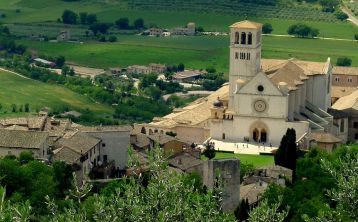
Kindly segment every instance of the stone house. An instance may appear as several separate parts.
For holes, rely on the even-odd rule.
[[[130,145],[130,133],[133,127],[127,126],[101,126],[99,127],[84,127],[80,128],[83,133],[94,138],[101,140],[100,149],[101,150],[100,154],[100,158],[104,164],[113,161],[116,169],[122,170],[126,167],[128,159],[128,149]]]
[[[165,155],[175,155],[179,153],[182,153],[185,148],[190,147],[190,144],[189,144],[174,137],[166,135],[167,134],[154,133],[156,134],[148,135],[149,141],[149,148],[151,149],[155,148],[156,145],[158,145],[162,148]]]
[[[29,131],[21,130],[16,130],[0,129],[0,156],[3,157],[7,155],[14,155],[18,157],[22,151],[29,151],[33,153],[35,159],[48,160],[49,148],[48,133],[44,132]]]
[[[322,132],[312,132],[309,137],[310,147],[316,146],[319,148],[328,152],[331,152],[337,147],[341,144],[342,144],[342,140],[336,137],[330,133]]]
[[[176,168],[180,170],[185,173],[191,173],[195,172],[202,176],[203,174],[203,167],[204,161],[203,161],[199,158],[198,158],[187,152],[183,152],[176,155],[175,155],[169,159],[169,166]]]
[[[134,65],[127,67],[127,73],[140,74],[147,74],[151,73],[151,69],[150,68],[146,66],[137,65]]]
[[[351,94],[343,97],[337,100],[337,102],[333,104],[332,108],[343,112],[348,115],[348,141],[351,142],[357,142],[358,140],[358,90],[356,90]]]
[[[186,27],[180,27],[174,28],[171,30],[170,31],[172,35],[188,35],[190,36],[195,35],[196,30],[196,26],[195,23],[191,22],[189,22]]]
[[[151,72],[155,73],[160,74],[164,73],[167,69],[166,65],[152,63],[148,65],[150,66],[149,67],[151,71]]]
[[[102,164],[101,155],[101,140],[90,136],[78,131],[68,132],[61,138],[56,142],[53,156],[54,160],[63,161],[67,163],[72,165],[77,166],[77,180],[82,181],[87,174],[96,166]]]
[[[71,38],[70,31],[68,30],[64,30],[62,31],[58,34],[56,38],[58,42],[59,40],[59,42],[62,41],[69,41]]]
[[[338,86],[343,87],[351,87],[355,88],[358,87],[358,67],[349,67],[335,66],[332,71],[333,79],[332,83],[332,87]]]
[[[181,83],[184,82],[192,82],[201,78],[202,76],[203,75],[207,73],[206,71],[194,70],[186,70],[184,71],[175,73],[172,77],[173,79],[173,81]]]

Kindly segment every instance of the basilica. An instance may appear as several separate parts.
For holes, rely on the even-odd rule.
[[[261,143],[277,147],[288,128],[294,128],[296,132],[297,142],[306,147],[310,146],[309,142],[313,140],[328,142],[337,141],[346,142],[347,126],[347,120],[336,119],[330,112],[331,102],[332,65],[329,58],[324,62],[314,62],[291,59],[287,60],[267,59],[261,59],[262,35],[262,24],[246,20],[230,25],[230,61],[229,82],[225,84],[218,90],[207,97],[199,99],[183,108],[176,109],[167,116],[154,118],[152,122],[147,124],[138,124],[134,126],[138,133],[150,134],[161,133],[174,133],[178,139],[196,143],[201,143],[209,139],[237,143]]]
[[[328,131],[334,119],[327,111],[331,104],[330,90],[332,74],[332,66],[329,59],[324,63],[310,65],[306,63],[293,60],[289,60],[273,66],[263,71],[261,60],[261,35],[262,25],[248,20],[230,25],[230,57],[229,94],[227,99],[216,98],[211,109],[211,118],[210,135],[213,139],[235,141],[253,141],[278,145],[287,128],[294,128],[298,138],[303,137],[313,131]]]

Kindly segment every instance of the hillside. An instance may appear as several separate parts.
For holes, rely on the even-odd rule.
[[[28,115],[25,113],[11,113],[11,105],[15,104],[18,110],[24,104],[28,103],[30,107],[30,112],[35,112],[44,107],[49,107],[55,109],[60,109],[65,106],[76,110],[80,110],[88,108],[97,113],[112,113],[112,108],[92,102],[87,97],[80,95],[60,86],[48,84],[18,76],[8,72],[0,71],[0,103],[3,107],[0,111],[0,117],[11,116]]]

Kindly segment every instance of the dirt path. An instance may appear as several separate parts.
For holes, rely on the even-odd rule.
[[[31,79],[18,73],[14,72],[13,71],[2,68],[0,68],[0,71],[3,71],[11,73],[18,76],[26,79]]]
[[[314,37],[314,39],[330,40],[339,41],[344,41],[357,42],[358,40],[348,39],[333,38],[321,37]],[[291,35],[287,35],[271,34],[262,34],[265,36],[281,37],[297,38],[296,37],[296,36]]]
[[[348,20],[350,21],[357,26],[358,26],[358,19],[352,14],[351,10],[347,9],[349,8],[343,7],[342,6],[342,11],[347,14],[349,18]]]

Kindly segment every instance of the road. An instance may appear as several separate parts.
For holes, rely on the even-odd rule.
[[[203,91],[189,91],[186,93],[179,93],[167,94],[163,96],[163,99],[166,100],[172,95],[182,96],[193,95],[209,95],[213,93],[213,91],[207,91],[201,90]]]
[[[31,79],[18,73],[14,72],[13,71],[2,68],[0,68],[0,71],[3,71],[11,73],[18,76],[26,79]]]
[[[314,39],[332,40],[337,41],[343,41],[358,42],[358,40],[348,39],[333,38],[321,37],[314,37]],[[292,35],[287,35],[271,34],[261,34],[265,36],[281,37],[296,38],[297,38],[296,36]]]
[[[358,26],[358,20],[352,13],[348,8],[344,7],[342,7],[342,11],[347,14],[349,18],[348,20],[350,21],[357,26]]]

